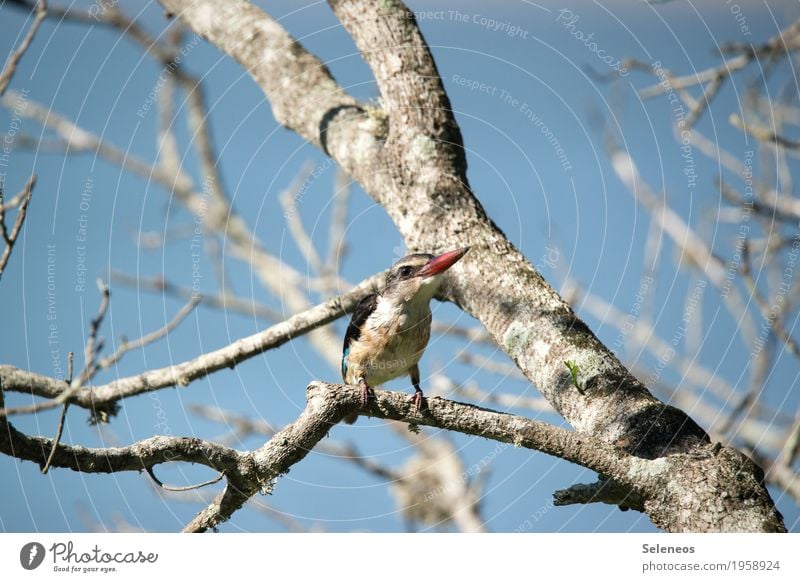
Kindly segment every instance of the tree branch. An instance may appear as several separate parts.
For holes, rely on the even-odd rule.
[[[308,141],[324,149],[328,131],[335,128],[337,133],[349,133],[352,138],[361,132],[363,106],[339,87],[322,61],[307,51],[282,27],[258,7],[243,0],[229,0],[223,3],[212,0],[161,0],[162,4],[168,12],[180,18],[199,35],[209,41],[242,65],[267,95],[276,119]]]
[[[695,511],[692,497],[688,496],[684,479],[691,476],[693,483],[700,479],[703,487],[711,487],[722,506],[737,503],[731,496],[754,495],[762,501],[766,493],[757,480],[748,476],[754,466],[746,457],[734,451],[709,446],[696,450],[692,455],[678,454],[655,460],[641,459],[591,436],[577,433],[539,421],[435,397],[427,398],[427,407],[421,413],[416,411],[407,394],[377,390],[375,400],[367,407],[361,406],[360,387],[313,382],[307,388],[308,404],[297,421],[280,431],[261,448],[252,453],[258,477],[228,487],[186,527],[184,531],[204,531],[221,523],[261,488],[267,486],[307,454],[326,435],[332,426],[354,410],[360,414],[417,425],[425,425],[482,437],[546,453],[582,465],[614,481],[616,496],[624,488],[630,492],[625,506],[644,507],[657,525],[670,526],[677,531],[777,531],[782,529],[782,522],[774,510],[764,506],[748,515],[734,514],[721,515],[719,522],[709,523],[702,512]],[[722,456],[730,456],[726,461],[735,462],[738,478],[710,470]],[[719,507],[720,514],[729,512],[730,507]],[[677,508],[678,516],[669,514]]]
[[[158,464],[176,461],[192,462],[213,468],[226,474],[235,470],[240,463],[239,453],[215,443],[195,438],[155,436],[125,447],[91,448],[61,444],[54,447],[54,439],[26,435],[15,428],[4,416],[0,416],[0,452],[19,459],[36,462],[43,468],[51,455],[50,466],[65,468],[86,473],[111,473],[123,471],[139,471]],[[0,406],[4,403],[0,389]]]
[[[384,275],[380,273],[365,280],[349,292],[291,317],[260,332],[238,340],[224,347],[178,364],[113,381],[105,385],[89,389],[70,395],[69,402],[93,410],[104,410],[112,414],[116,413],[116,404],[119,400],[139,394],[177,385],[186,386],[191,382],[224,368],[234,367],[238,363],[281,345],[312,330],[327,324],[352,311],[362,298],[379,287]],[[63,383],[55,379],[24,371],[11,366],[0,366],[0,377],[4,390],[28,393],[55,400],[41,405],[36,410],[58,406],[65,391]],[[10,409],[0,409],[0,416],[4,416]]]
[[[390,126],[387,147],[398,159],[412,160],[424,154],[430,144],[435,143],[438,159],[450,161],[446,170],[465,179],[466,162],[461,133],[453,115],[452,108],[431,53],[418,27],[413,13],[400,1],[329,0],[329,4],[355,42],[374,75],[380,91],[382,106],[389,118]]]
[[[3,203],[2,183],[0,183],[0,234],[5,244],[3,252],[0,256],[0,279],[9,260],[10,256],[27,214],[27,208],[31,198],[37,175],[33,174],[23,188],[23,190],[14,198],[19,200],[19,207],[14,225],[9,234],[5,221],[5,212],[6,208]]]
[[[633,494],[629,488],[619,486],[616,482],[607,480],[600,480],[590,484],[576,484],[566,489],[554,492],[554,506],[564,506],[576,504],[603,503],[615,505],[624,510],[633,509],[644,511],[643,501]]]
[[[7,87],[16,71],[18,65],[23,56],[30,46],[42,22],[47,14],[47,4],[46,0],[38,0],[36,4],[34,20],[22,41],[18,49],[12,52],[3,71],[0,74],[0,97],[4,94]]]

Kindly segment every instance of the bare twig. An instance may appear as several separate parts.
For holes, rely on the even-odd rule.
[[[665,69],[661,69],[668,83],[659,83],[638,91],[641,98],[646,99],[663,94],[670,90],[678,91],[690,107],[689,127],[695,122],[717,94],[724,80],[748,66],[757,59],[778,57],[800,48],[800,21],[796,21],[759,47],[748,45],[726,47],[727,52],[736,52],[741,53],[725,60],[719,65],[685,76],[677,77]],[[704,85],[702,98],[693,100],[685,90],[695,85]],[[653,73],[655,69],[648,64],[629,60],[627,64],[632,68]]]
[[[742,263],[741,270],[743,279],[748,287],[751,296],[756,303],[762,316],[769,324],[772,329],[784,344],[789,352],[800,359],[800,346],[784,327],[780,319],[758,290],[758,286],[753,276],[750,268],[749,247],[749,243],[746,241],[742,248]]]
[[[194,438],[155,436],[125,447],[91,448],[61,444],[57,446],[51,460],[51,466],[66,468],[86,473],[113,473],[123,471],[139,471],[151,466],[163,463],[182,461],[201,464],[223,472],[235,472],[240,461],[240,453],[208,441]],[[44,464],[47,458],[45,451],[51,450],[54,440],[50,439],[25,435],[12,426],[4,417],[0,417],[0,452],[17,458]]]
[[[96,316],[90,320],[90,331],[85,345],[84,354],[84,368],[78,377],[77,381],[78,387],[84,384],[94,375],[95,363],[102,345],[102,340],[98,341],[98,333],[107,312],[110,302],[110,291],[108,286],[104,283],[102,279],[98,278],[96,283],[101,294],[101,301]]]
[[[36,408],[0,409],[0,416],[7,414],[31,412],[59,406],[66,397],[74,404],[93,410],[106,409],[113,413],[115,404],[121,399],[139,394],[177,385],[186,386],[191,382],[224,368],[230,367],[329,323],[352,311],[360,300],[380,286],[385,276],[381,273],[367,279],[347,293],[291,317],[284,321],[250,336],[242,338],[222,348],[165,368],[150,370],[138,375],[119,379],[93,389],[68,395],[63,388],[63,384],[53,379],[9,366],[0,365],[0,373],[5,389],[32,394],[56,400],[40,404]]]
[[[77,396],[86,400],[97,414],[105,405],[96,399],[92,391],[84,391],[83,387],[89,381],[101,370],[107,369],[117,363],[122,356],[129,351],[143,347],[158,340],[167,335],[179,325],[197,304],[197,300],[190,300],[169,322],[160,328],[136,340],[131,341],[123,340],[117,350],[112,354],[98,361],[93,351],[89,363],[74,383],[71,379],[67,384],[67,389],[60,393],[48,396],[54,400],[19,407],[0,410],[0,416],[35,413],[54,408],[60,405],[70,403]],[[97,331],[107,309],[109,293],[108,288],[99,281],[103,298],[98,314],[92,321],[92,334],[96,335]],[[91,341],[87,343],[87,352]]]
[[[455,324],[437,321],[433,321],[431,328],[434,333],[446,334],[465,339],[471,342],[486,344],[495,346],[497,345],[491,334],[481,327],[468,327],[460,326]]]
[[[747,204],[751,207],[753,212],[761,215],[769,220],[776,219],[796,224],[800,219],[800,200],[782,195],[771,189],[759,189],[759,197],[748,200],[744,198],[732,187],[726,181],[720,180],[719,185],[721,195],[739,208],[744,208]],[[737,215],[736,220],[741,222],[741,215]]]
[[[55,6],[48,7],[47,16],[60,21],[67,21],[89,25],[100,25],[115,28],[142,46],[148,54],[163,62],[174,59],[175,55],[171,49],[154,39],[135,21],[120,11],[118,5],[112,1],[103,0],[98,4],[94,4],[88,11],[73,7]],[[34,4],[33,0],[10,0],[12,5],[22,6],[33,8]]]
[[[302,187],[311,174],[313,167],[307,163],[298,173],[290,185],[278,197],[284,211],[284,215],[290,234],[305,258],[307,264],[318,274],[323,274],[324,270],[323,263],[313,243],[304,226],[297,207],[297,199]]]
[[[454,394],[476,401],[481,405],[489,405],[496,406],[506,409],[513,408],[530,410],[537,413],[542,412],[555,413],[552,407],[544,398],[511,394],[503,392],[488,392],[471,383],[461,384],[442,374],[436,374],[432,380],[432,393],[447,396]]]
[[[336,174],[333,196],[333,206],[329,229],[328,254],[326,261],[326,266],[333,274],[340,271],[342,258],[347,251],[345,234],[347,228],[348,204],[352,190],[351,185],[351,179],[343,170],[339,169]]]
[[[470,352],[466,350],[462,350],[455,356],[459,361],[484,371],[514,379],[526,380],[525,376],[513,365],[503,362],[475,353]]]
[[[161,277],[136,277],[117,271],[111,271],[111,281],[141,290],[145,290],[160,293],[188,301],[194,299],[198,300],[200,305],[257,318],[272,323],[283,319],[280,313],[250,299],[235,296],[227,292],[217,294],[197,293],[191,289],[179,286]]]
[[[34,20],[18,48],[12,52],[7,61],[5,68],[0,74],[0,97],[4,94],[13,76],[20,61],[32,42],[42,22],[47,14],[47,4],[46,0],[38,0],[36,4]]]
[[[27,214],[27,208],[31,198],[37,175],[33,174],[21,191],[13,200],[19,200],[19,208],[14,225],[10,233],[8,231],[5,222],[5,213],[6,207],[3,202],[2,184],[0,184],[0,233],[5,244],[4,250],[0,258],[0,278],[1,278]]]
[[[41,474],[47,474],[52,461],[61,439],[65,422],[66,414],[69,406],[69,402],[64,402],[57,427],[57,431],[53,441],[51,450],[44,465],[41,469]],[[68,354],[68,369],[66,383],[69,387],[73,378],[73,366],[74,354],[70,351]]]
[[[798,410],[795,421],[788,432],[782,449],[777,457],[775,462],[786,467],[791,467],[800,455],[800,408]]]
[[[175,486],[167,485],[162,482],[156,477],[152,466],[147,466],[145,470],[149,476],[157,486],[166,491],[175,492],[184,492],[199,489],[220,482],[224,477],[224,473],[219,473],[216,477],[204,482],[197,484],[185,486]]]
[[[751,121],[746,123],[741,117],[736,114],[731,114],[729,118],[730,124],[760,141],[777,147],[781,147],[794,150],[800,149],[800,142],[783,136],[768,128]]]
[[[92,377],[97,371],[109,368],[117,363],[123,355],[129,351],[142,348],[166,336],[179,326],[182,321],[188,316],[199,302],[199,298],[193,298],[180,309],[173,318],[162,327],[139,338],[131,341],[127,340],[122,341],[115,352],[97,362],[89,377]]]
[[[634,197],[650,214],[653,220],[658,221],[661,227],[670,237],[681,252],[682,256],[687,258],[691,264],[702,272],[719,291],[727,293],[727,299],[724,304],[738,323],[739,332],[745,343],[755,335],[755,325],[743,299],[736,289],[726,285],[727,271],[725,263],[717,257],[694,229],[657,194],[651,189],[641,176],[635,163],[628,152],[621,149],[614,139],[609,136],[606,142],[615,172]]]
[[[720,64],[686,76],[678,77],[661,65],[660,61],[653,65],[636,59],[629,59],[625,61],[628,68],[650,73],[658,77],[659,82],[638,92],[640,98],[647,99],[670,92],[675,91],[688,109],[688,113],[681,115],[680,119],[675,125],[675,129],[681,131],[681,135],[691,134],[697,121],[709,107],[726,80],[756,61],[763,59],[772,64],[790,52],[800,48],[800,21],[797,21],[759,47],[750,45],[730,46],[723,52],[737,52],[736,56],[725,60]],[[687,90],[695,86],[701,86],[701,94],[697,99]]]

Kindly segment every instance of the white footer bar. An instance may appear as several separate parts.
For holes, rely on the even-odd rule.
[[[800,580],[800,535],[646,534],[212,534],[196,535],[164,534],[42,534],[0,534],[0,569],[3,580],[46,580],[50,579],[136,581],[213,579],[229,582],[236,580],[304,580],[384,582],[394,580],[476,580],[497,582],[500,576],[523,580],[571,580],[608,575],[614,580],[754,580]]]

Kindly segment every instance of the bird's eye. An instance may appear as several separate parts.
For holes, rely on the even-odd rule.
[[[403,278],[407,278],[411,276],[413,272],[412,268],[408,266],[404,266],[399,269],[399,273],[402,279]]]

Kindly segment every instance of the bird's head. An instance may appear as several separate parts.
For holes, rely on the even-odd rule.
[[[469,246],[436,256],[429,254],[412,254],[401,259],[391,267],[386,277],[386,284],[383,296],[396,302],[423,301],[427,302],[433,297],[437,290],[441,281],[441,275],[468,252]]]

